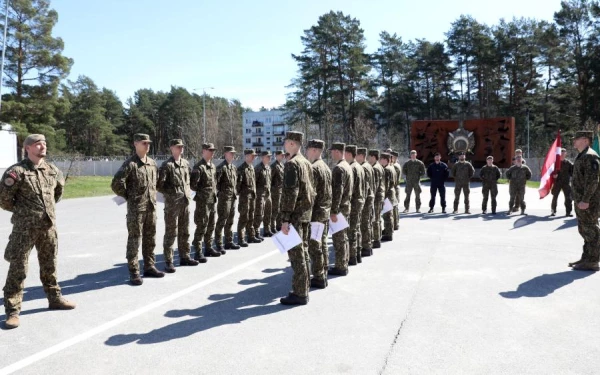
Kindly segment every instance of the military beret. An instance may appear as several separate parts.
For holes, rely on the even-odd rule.
[[[573,139],[583,138],[585,137],[591,140],[593,140],[593,131],[577,131],[574,136]]]
[[[150,140],[150,136],[148,134],[147,134],[138,133],[133,136],[134,142],[153,142]]]
[[[208,150],[212,151],[216,150],[216,149],[213,143],[206,143],[202,144],[202,150]]]
[[[332,150],[336,150],[344,152],[346,146],[345,143],[337,142],[338,143],[333,143],[329,149],[330,151]]]
[[[395,157],[398,157],[399,156],[399,152],[395,151],[391,151],[391,152],[390,154]]]
[[[389,153],[383,152],[385,153],[381,153],[380,157],[381,159],[385,159],[389,161],[391,159],[391,155]]]
[[[171,141],[170,139],[169,145],[170,147],[175,146],[184,146],[183,140],[181,139],[172,139]]]
[[[367,148],[362,147],[358,147],[360,148],[357,148],[357,155],[367,155]]]
[[[489,155],[491,156],[487,156],[486,159],[487,160],[493,160],[493,156]]]
[[[285,153],[281,150],[276,150],[275,153],[275,155],[282,155]]]
[[[34,144],[38,142],[44,141],[45,142],[46,140],[44,135],[40,134],[30,134],[24,141],[23,146],[29,146]]]
[[[286,133],[285,140],[290,140],[295,141],[299,143],[301,143],[303,142],[303,138],[304,136],[302,132],[293,131],[289,131]]]
[[[271,156],[271,152],[269,151],[262,151],[261,153],[261,157],[269,156],[269,157]]]
[[[356,156],[357,145],[346,145],[345,150],[345,152],[350,153],[354,156]]]
[[[245,149],[244,151],[244,155],[256,155],[256,151],[253,149]]]
[[[309,140],[307,144],[307,148],[310,148],[323,149],[325,144],[324,141],[317,139],[311,139],[313,140]]]
[[[368,155],[371,156],[375,156],[377,158],[381,157],[380,156],[380,151],[378,150],[372,149],[371,151],[370,149]]]
[[[236,153],[236,151],[234,146],[225,146],[224,145],[223,150],[224,153],[229,152]]]

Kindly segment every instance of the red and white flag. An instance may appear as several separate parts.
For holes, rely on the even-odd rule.
[[[540,186],[539,191],[540,199],[542,199],[549,194],[556,179],[552,176],[560,170],[561,162],[561,142],[560,131],[559,129],[556,139],[551,146],[547,154],[542,168]]]

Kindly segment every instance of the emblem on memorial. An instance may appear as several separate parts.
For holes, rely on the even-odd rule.
[[[448,133],[447,144],[450,156],[451,155],[461,152],[472,154],[475,146],[475,138],[474,133],[467,130],[463,128],[463,122],[461,121],[458,129],[452,132]]]

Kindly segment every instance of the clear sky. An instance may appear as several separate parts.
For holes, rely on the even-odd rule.
[[[462,14],[469,14],[480,22],[493,25],[501,18],[525,17],[552,20],[554,12],[560,9],[560,0],[510,0],[486,1],[464,0],[319,0],[288,1],[262,0],[253,1],[231,0],[52,0],[51,5],[59,14],[59,21],[53,35],[62,37],[65,43],[64,54],[76,60],[69,78],[73,80],[82,74],[92,78],[98,86],[114,90],[124,101],[140,88],[169,91],[171,84],[191,89],[214,86],[215,90],[207,90],[209,94],[240,100],[244,106],[254,108],[279,106],[285,102],[286,87],[296,74],[296,66],[290,55],[302,51],[300,38],[304,30],[316,24],[319,16],[332,10],[341,11],[360,20],[366,36],[367,52],[377,50],[379,33],[384,30],[402,36],[403,40],[422,38],[432,41],[442,41],[452,22]]]

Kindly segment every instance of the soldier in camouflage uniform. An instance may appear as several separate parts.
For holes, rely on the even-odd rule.
[[[580,260],[568,264],[575,270],[586,271],[599,271],[600,243],[600,227],[598,222],[599,218],[600,200],[599,174],[600,168],[600,156],[590,147],[593,139],[593,131],[578,131],[573,140],[574,146],[579,152],[574,164],[573,171],[573,196],[575,203],[575,211],[578,223],[578,230],[584,241],[583,252]]]
[[[190,259],[189,228],[189,207],[191,198],[190,181],[190,167],[188,161],[181,156],[183,152],[184,146],[182,139],[174,139],[169,142],[172,156],[161,165],[157,184],[157,190],[163,194],[165,198],[164,216],[165,224],[165,233],[163,241],[163,252],[165,260],[165,271],[169,273],[175,272],[175,268],[173,262],[173,245],[177,237],[180,266],[194,266],[198,265],[198,261]]]
[[[410,155],[410,159],[402,166],[402,172],[405,177],[406,186],[405,191],[406,196],[404,203],[405,210],[402,212],[407,213],[409,209],[411,193],[414,189],[415,195],[416,213],[420,212],[421,201],[420,197],[421,191],[420,179],[424,176],[426,171],[424,163],[416,157],[418,153],[414,150],[411,150]]]
[[[363,168],[366,183],[365,202],[361,217],[360,229],[361,235],[360,252],[360,257],[373,255],[372,244],[372,237],[373,239],[372,227],[374,208],[374,194],[375,190],[374,173],[373,167],[366,161],[367,148],[357,148],[356,162]]]
[[[280,206],[281,196],[283,185],[283,177],[284,165],[283,163],[284,155],[283,151],[279,150],[275,152],[275,161],[270,165],[271,175],[271,200],[272,204],[271,217],[271,223],[270,227],[273,233],[281,229]]]
[[[567,150],[564,148],[561,149],[561,167],[558,173],[554,173],[555,180],[551,192],[553,196],[551,204],[551,216],[556,216],[557,202],[561,189],[565,198],[566,217],[570,217],[574,216],[571,214],[572,208],[571,177],[573,174],[573,163],[567,159]]]
[[[318,222],[324,224],[324,228],[323,233],[319,241],[311,239],[309,241],[308,251],[310,256],[313,276],[310,283],[311,287],[323,289],[327,286],[327,275],[329,260],[329,254],[327,242],[328,229],[328,225],[332,200],[332,175],[331,171],[325,162],[321,158],[324,147],[324,143],[322,140],[314,139],[308,142],[307,149],[307,158],[312,164],[313,179],[315,196],[312,212],[311,222]]]
[[[290,159],[286,162],[284,172],[284,185],[281,203],[282,233],[288,235],[291,225],[295,228],[302,240],[301,244],[289,250],[288,253],[293,272],[292,281],[292,290],[287,296],[280,299],[281,303],[285,305],[306,305],[309,300],[308,294],[310,281],[307,256],[308,248],[310,222],[314,198],[313,181],[313,174],[310,162],[300,152],[303,136],[300,132],[290,131],[286,133],[284,147],[290,154]]]
[[[461,191],[464,193],[465,214],[470,214],[470,203],[469,199],[470,191],[470,180],[473,176],[475,171],[471,163],[465,160],[465,152],[459,152],[459,161],[452,166],[452,175],[455,181],[455,187],[454,192],[455,196],[454,203],[454,209],[453,214],[458,214],[458,208]]]
[[[236,151],[233,146],[225,146],[223,150],[224,152],[224,159],[222,163],[217,166],[217,195],[218,199],[217,206],[217,220],[215,228],[215,236],[216,250],[220,252],[225,249],[238,249],[241,247],[233,242],[233,234],[232,227],[234,222],[237,180],[237,169],[233,163],[235,157]],[[225,233],[225,244],[223,247],[223,229]]]
[[[154,254],[156,230],[156,190],[158,175],[157,165],[154,160],[147,156],[151,142],[148,134],[134,134],[135,154],[125,161],[113,178],[111,188],[115,194],[127,199],[127,227],[128,231],[127,252],[126,256],[130,275],[130,282],[134,285],[141,285],[143,281],[140,276],[139,270],[138,251],[141,241],[144,264],[144,277],[164,278],[164,273],[155,269],[155,258]]]
[[[212,161],[213,156],[216,149],[213,143],[206,143],[202,145],[202,159],[196,164],[192,170],[191,179],[191,189],[197,192],[194,198],[196,205],[194,215],[194,220],[196,227],[192,244],[196,260],[202,261],[204,256],[211,257],[218,257],[225,254],[225,250],[218,251],[212,247],[213,235],[215,228],[215,209],[217,200],[216,191],[216,168]],[[203,256],[202,243],[204,243],[204,254]]]
[[[515,212],[520,205],[522,216],[524,213],[526,208],[526,204],[524,200],[526,181],[532,178],[531,170],[526,165],[522,164],[522,156],[515,156],[515,164],[510,167],[506,173],[506,176],[509,181],[509,191],[510,195],[508,216],[511,212]]]
[[[493,163],[493,156],[488,156],[486,159],[486,165],[480,169],[480,177],[482,181],[482,193],[483,197],[482,204],[482,213],[486,215],[488,198],[491,192],[491,206],[492,214],[496,214],[496,210],[497,204],[496,198],[498,193],[497,182],[501,175],[500,169],[495,165]]]
[[[381,248],[381,242],[382,232],[381,229],[381,212],[383,208],[383,202],[385,198],[385,189],[384,170],[379,162],[380,156],[380,150],[369,150],[369,162],[373,169],[374,199],[373,225],[372,232],[373,237],[372,246],[374,248]]]
[[[335,165],[332,171],[332,203],[330,213],[330,220],[337,223],[337,215],[342,214],[347,220],[351,212],[351,203],[353,188],[353,172],[349,165],[345,160],[345,143],[333,143],[330,149],[331,157]],[[333,244],[335,255],[335,266],[329,269],[328,274],[331,275],[346,276],[348,273],[349,252],[348,235],[348,228],[337,232],[332,235]]]
[[[397,203],[394,207],[393,212],[393,229],[398,231],[399,227],[399,208],[398,206],[400,202],[400,182],[402,174],[402,169],[400,165],[397,161],[398,161],[399,153],[395,151],[391,151],[390,156],[391,165],[395,172],[395,177],[394,186],[396,199]]]
[[[23,144],[27,157],[20,162],[8,168],[0,181],[0,208],[13,213],[11,221],[13,226],[4,255],[5,260],[10,263],[4,289],[4,304],[6,316],[5,327],[11,329],[19,326],[24,285],[24,281],[27,275],[29,256],[33,246],[37,248],[41,282],[49,302],[49,309],[59,310],[74,309],[76,305],[62,297],[61,289],[58,284],[56,275],[58,246],[56,224],[55,204],[61,199],[65,182],[61,172],[57,167],[45,161],[47,147],[44,135],[32,134],[27,137]]]
[[[361,244],[361,229],[360,224],[365,201],[365,194],[367,190],[364,170],[360,164],[355,161],[357,147],[354,145],[347,145],[345,149],[345,158],[353,172],[353,190],[351,204],[351,208],[348,231],[349,253],[349,265],[356,265],[361,262],[361,253],[359,248]]]
[[[270,228],[270,220],[271,200],[270,196],[271,180],[270,162],[271,154],[268,150],[261,153],[261,162],[255,167],[256,185],[256,198],[253,225],[256,238],[263,239],[260,235],[260,227],[262,223],[264,225],[264,236],[269,237],[272,235]],[[266,216],[265,211],[268,211],[268,225],[266,222]]]
[[[396,188],[395,181],[397,180],[396,176],[396,172],[393,166],[390,165],[391,155],[387,153],[382,153],[380,157],[380,162],[384,170],[384,184],[385,198],[389,199],[390,202],[393,206],[398,204],[396,197]],[[384,226],[383,235],[380,242],[393,241],[394,224],[393,215],[394,217],[393,209],[383,215]]]
[[[243,151],[245,160],[237,169],[237,190],[239,198],[238,207],[239,214],[237,231],[238,239],[238,245],[242,247],[247,247],[249,243],[258,243],[262,242],[255,236],[253,225],[254,213],[256,194],[256,181],[253,163],[256,153],[253,149],[247,149]],[[248,242],[245,239],[245,233],[247,230]]]

